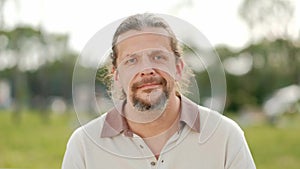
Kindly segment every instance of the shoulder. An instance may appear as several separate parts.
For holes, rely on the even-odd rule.
[[[86,124],[83,124],[74,131],[71,136],[67,144],[67,145],[62,164],[62,168],[67,168],[65,169],[74,168],[86,168],[85,159],[87,148],[92,148],[90,147],[94,144],[90,144],[92,139],[94,139],[91,137],[97,137],[98,134],[101,129],[102,124],[105,118],[106,114],[103,115],[91,121]]]
[[[71,142],[78,142],[83,139],[90,138],[95,138],[100,137],[100,133],[102,129],[107,113],[104,114],[92,120],[85,124],[80,124],[81,126],[76,129],[72,134],[69,140],[69,145],[70,143]]]
[[[200,118],[200,142],[205,142],[209,140],[212,136],[218,136],[220,135],[225,138],[222,139],[229,139],[232,137],[238,137],[242,140],[244,134],[242,130],[238,124],[234,121],[218,112],[202,106],[198,106],[199,110]]]

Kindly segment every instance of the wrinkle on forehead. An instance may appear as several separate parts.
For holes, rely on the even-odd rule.
[[[164,36],[170,38],[171,38],[170,34],[163,28],[149,27],[145,28],[142,28],[142,30],[130,30],[120,35],[119,36],[117,39],[116,45],[121,42],[129,38],[137,36],[141,36],[149,34],[160,36]]]

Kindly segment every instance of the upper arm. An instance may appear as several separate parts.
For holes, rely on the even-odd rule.
[[[225,168],[228,169],[256,169],[253,159],[243,132],[241,128],[234,122],[232,123],[234,123],[231,128],[230,130],[231,130],[228,140],[227,147],[227,151]]]
[[[69,140],[67,144],[66,150],[64,156],[62,164],[62,169],[85,169],[84,154],[84,148],[82,142],[82,136],[81,129],[77,129],[72,135]]]

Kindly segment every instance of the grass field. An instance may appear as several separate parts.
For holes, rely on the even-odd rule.
[[[55,169],[60,168],[61,162],[64,152],[67,141],[72,131],[71,122],[71,118],[67,115],[52,115],[47,123],[40,115],[32,113],[23,113],[21,123],[17,125],[18,124],[13,123],[11,116],[9,113],[0,112],[0,168],[16,168],[39,169]]]
[[[60,168],[67,141],[70,135],[76,126],[76,119],[70,115],[51,115],[49,120],[47,123],[36,113],[23,113],[21,123],[17,125],[12,122],[11,117],[9,113],[0,111],[0,168],[16,168],[39,169],[55,169]],[[295,117],[284,120],[284,124],[278,127],[262,124],[253,126],[243,127],[246,136],[258,169],[300,169],[300,116]]]
[[[247,140],[252,152],[253,157],[256,163],[258,169],[300,169],[300,115],[296,116],[284,118],[280,121],[278,126],[274,126],[262,124],[255,126],[244,128],[244,130]]]

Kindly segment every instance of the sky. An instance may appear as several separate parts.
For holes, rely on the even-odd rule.
[[[118,0],[99,1],[91,0],[80,1],[68,0],[7,0],[4,10],[5,23],[9,27],[19,24],[29,24],[35,26],[40,26],[48,32],[67,33],[70,35],[70,46],[77,51],[81,51],[92,36],[103,27],[121,18],[134,14],[148,12],[167,14],[175,16],[188,22],[193,25],[205,35],[212,45],[225,44],[234,48],[241,48],[249,42],[249,31],[247,26],[243,20],[238,16],[238,8],[242,0],[229,0],[225,1],[219,0],[187,0],[187,3],[182,3],[183,0],[164,1],[160,0],[151,0],[146,1],[138,0],[128,0],[124,1]],[[297,18],[300,18],[299,6],[300,2],[296,2],[296,9],[295,13]],[[300,25],[295,19],[294,21],[295,29],[298,35]]]

